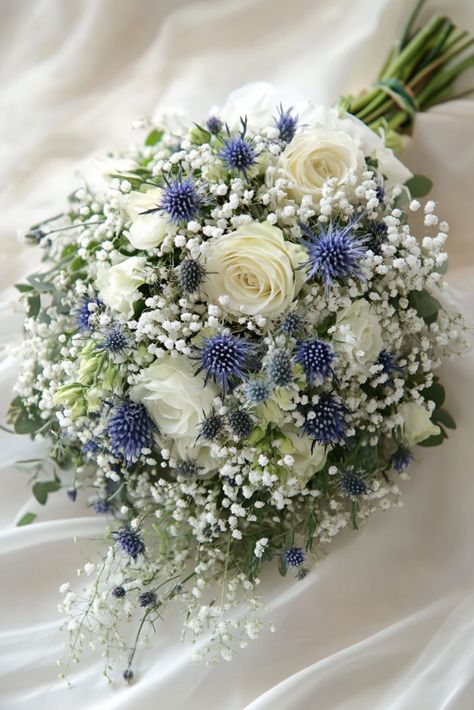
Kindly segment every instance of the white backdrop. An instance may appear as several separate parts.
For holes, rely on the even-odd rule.
[[[420,449],[412,480],[404,484],[405,508],[376,514],[360,532],[344,532],[332,546],[329,555],[305,581],[297,584],[268,569],[261,583],[277,627],[232,662],[210,669],[192,662],[190,647],[179,645],[179,619],[167,619],[153,649],[138,654],[138,683],[124,688],[117,667],[117,683],[107,686],[100,675],[101,660],[91,655],[77,668],[72,691],[57,679],[56,659],[62,653],[56,608],[59,584],[71,578],[96,543],[73,544],[72,536],[97,537],[104,522],[58,492],[45,510],[31,499],[25,474],[14,469],[13,461],[31,456],[32,446],[25,438],[0,437],[0,705],[1,709],[146,710],[158,707],[170,710],[470,710],[474,705],[474,574],[472,562],[474,472],[473,467],[472,407],[474,362],[472,354],[446,365],[443,375],[449,394],[449,407],[460,427],[440,450]],[[19,338],[21,319],[12,286],[36,264],[37,254],[17,242],[16,230],[60,210],[65,196],[75,185],[74,169],[91,154],[130,143],[132,119],[151,114],[158,105],[182,106],[202,121],[211,105],[222,103],[231,90],[251,80],[266,80],[297,89],[318,102],[334,102],[341,93],[368,85],[413,2],[402,0],[210,0],[206,2],[159,0],[0,0],[0,201],[1,245],[0,344]],[[440,212],[450,223],[450,299],[470,317],[474,303],[471,287],[474,276],[473,231],[474,101],[441,106],[420,119],[405,158],[412,170],[430,174],[435,180],[434,198],[441,202]],[[462,26],[474,31],[474,7],[471,0],[444,0],[444,9]],[[5,412],[15,374],[14,357],[6,356],[0,366],[1,412]],[[36,525],[16,529],[15,522],[27,511],[39,513]],[[443,3],[438,0],[430,8],[443,10]]]

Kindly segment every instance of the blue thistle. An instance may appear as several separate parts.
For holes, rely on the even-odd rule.
[[[390,457],[389,462],[394,470],[398,473],[402,473],[407,469],[414,457],[412,453],[407,447],[401,447]]]
[[[303,319],[298,314],[294,313],[289,313],[283,320],[280,325],[280,331],[286,335],[291,336],[295,335],[303,329]]]
[[[77,498],[77,489],[75,488],[70,488],[66,490],[66,494],[70,501],[75,502]]]
[[[116,599],[122,598],[126,595],[126,591],[124,587],[120,585],[118,585],[112,589],[111,593]]]
[[[211,441],[217,438],[221,432],[223,427],[223,420],[221,416],[211,412],[210,416],[205,417],[203,421],[200,424],[200,430],[198,438],[202,438],[206,441]]]
[[[92,305],[100,306],[102,304],[98,299],[87,296],[81,297],[81,299],[77,307],[75,308],[74,313],[76,325],[79,331],[85,332],[89,332],[93,329],[90,323],[90,319],[93,314],[89,307]]]
[[[113,536],[116,542],[122,551],[136,561],[139,555],[144,554],[145,550],[145,545],[139,532],[127,525],[121,528],[120,530],[113,532]]]
[[[344,473],[341,477],[340,485],[343,493],[347,496],[353,498],[359,497],[365,495],[370,491],[365,481],[357,474],[350,472],[352,473]]]
[[[162,196],[160,204],[157,208],[145,211],[143,214],[149,214],[154,212],[161,211],[168,215],[171,221],[177,223],[188,222],[196,216],[202,205],[202,198],[192,179],[174,179],[166,184]]]
[[[129,684],[133,683],[134,678],[134,674],[132,670],[130,669],[126,669],[123,673],[123,679]]]
[[[115,410],[115,412],[109,421],[107,429],[110,440],[112,452],[117,455],[122,455],[126,462],[130,463],[136,457],[138,457],[144,448],[151,448],[153,444],[153,432],[156,427],[142,404],[133,402],[129,400],[124,400]]]
[[[116,354],[121,354],[128,348],[128,339],[119,325],[111,325],[104,333],[103,339],[100,345],[100,349]]]
[[[82,448],[83,453],[89,458],[92,457],[100,451],[101,449],[100,445],[93,439],[91,439],[85,443]]]
[[[278,110],[278,117],[275,119],[276,125],[280,133],[281,140],[287,143],[291,142],[295,134],[298,121],[298,117],[291,114],[292,109],[291,108],[286,111],[285,112],[281,104]]]
[[[181,262],[179,269],[178,282],[181,289],[185,295],[194,293],[199,290],[200,287],[206,276],[206,272],[204,266],[198,261],[191,258],[187,258]]]
[[[196,462],[190,459],[185,459],[187,460],[182,460],[178,462],[176,469],[178,474],[189,478],[194,477],[199,473],[200,468]]]
[[[252,348],[248,343],[232,335],[219,334],[205,340],[203,347],[199,349],[199,354],[198,358],[200,365],[196,373],[197,375],[204,370],[206,372],[205,381],[206,385],[210,378],[220,386],[225,394],[229,390],[230,382],[233,378],[245,379],[245,374],[244,370]]]
[[[275,387],[283,387],[287,386],[293,382],[293,364],[291,354],[283,349],[275,351],[270,360],[267,369],[268,375],[271,382]]]
[[[269,383],[263,380],[254,379],[247,382],[244,388],[244,394],[249,404],[254,405],[265,402],[271,394],[271,387]]]
[[[107,514],[110,510],[110,505],[106,499],[100,499],[100,498],[95,501],[94,500],[93,506],[94,512],[98,514]]]
[[[251,417],[245,410],[236,408],[229,411],[227,417],[228,424],[233,434],[240,439],[245,439],[252,433],[254,425]]]
[[[207,121],[207,128],[211,134],[216,135],[221,131],[222,127],[222,122],[218,117],[214,116],[210,116]]]
[[[303,549],[298,547],[293,547],[285,550],[282,556],[284,561],[287,566],[292,567],[298,567],[304,564],[305,558],[305,554]]]
[[[342,226],[338,226],[331,222],[327,228],[318,224],[318,234],[313,233],[309,227],[300,222],[300,227],[307,238],[301,240],[308,252],[308,260],[299,267],[308,269],[307,280],[318,277],[322,280],[326,294],[335,279],[344,281],[351,277],[364,280],[360,265],[360,261],[366,256],[368,236],[359,237],[353,232],[359,217]]]
[[[382,366],[383,373],[387,374],[389,377],[394,371],[402,373],[404,368],[398,365],[397,358],[390,352],[384,349],[380,353],[377,360],[376,364]]]
[[[303,426],[305,433],[317,443],[323,445],[336,444],[344,440],[346,436],[347,423],[345,417],[346,410],[340,401],[333,395],[328,393],[324,393],[319,398],[319,400],[313,408],[306,412],[306,418]]]
[[[330,345],[320,340],[308,340],[298,344],[295,357],[295,361],[300,364],[309,380],[312,386],[316,377],[322,381],[332,373],[331,365],[335,357],[335,353]]]
[[[255,163],[255,155],[253,147],[251,143],[245,139],[247,124],[246,119],[241,119],[242,129],[239,135],[228,139],[224,139],[224,146],[219,155],[229,168],[245,173]]]
[[[151,591],[147,591],[140,594],[138,598],[139,605],[144,608],[156,605],[157,599],[157,595]]]
[[[370,221],[368,225],[368,232],[369,240],[367,244],[367,249],[371,249],[374,254],[380,254],[381,250],[381,246],[385,239],[387,235],[388,229],[386,224],[382,221]]]

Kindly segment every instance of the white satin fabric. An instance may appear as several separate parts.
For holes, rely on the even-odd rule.
[[[332,545],[329,556],[301,583],[266,570],[261,586],[276,626],[231,663],[209,668],[192,662],[190,647],[179,643],[179,617],[170,617],[161,625],[152,649],[137,653],[137,683],[124,688],[117,667],[116,682],[108,686],[101,677],[102,659],[91,653],[75,670],[71,691],[57,677],[56,658],[62,654],[57,612],[58,589],[98,546],[103,520],[67,500],[63,492],[52,495],[45,510],[30,497],[26,474],[15,470],[14,460],[29,458],[38,450],[26,439],[1,433],[0,560],[0,708],[7,710],[63,709],[82,710],[277,710],[470,710],[474,705],[474,574],[472,561],[474,473],[472,432],[474,361],[472,354],[443,367],[449,407],[460,427],[440,450],[418,449],[413,479],[403,485],[405,508],[374,515],[360,532],[347,531]],[[107,148],[127,145],[132,119],[152,113],[157,105],[183,106],[197,121],[205,118],[210,105],[223,103],[229,91],[251,80],[263,79],[300,91],[316,101],[331,103],[343,92],[364,88],[372,79],[413,1],[374,0],[219,0],[177,3],[172,0],[2,0],[0,31],[0,160],[1,280],[0,343],[18,340],[22,323],[12,286],[37,264],[38,254],[17,242],[16,230],[60,210],[65,196],[75,185],[74,171],[80,161]],[[474,275],[473,232],[474,102],[448,103],[418,118],[415,134],[405,158],[412,170],[429,174],[435,181],[433,197],[441,202],[440,212],[450,223],[450,301],[471,318],[474,302],[471,286]],[[474,9],[471,0],[435,0],[430,7],[448,11],[460,25],[474,31]],[[7,355],[0,366],[2,414],[6,409],[15,375],[15,358]],[[17,528],[14,523],[28,510],[39,513],[33,526]]]

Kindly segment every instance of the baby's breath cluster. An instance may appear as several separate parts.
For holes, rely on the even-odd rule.
[[[183,634],[196,644],[196,655],[211,662],[219,656],[226,660],[258,636],[266,611],[258,593],[262,564],[276,560],[281,572],[302,580],[322,553],[322,546],[348,525],[356,527],[375,510],[401,504],[399,484],[416,454],[414,446],[441,444],[453,422],[444,405],[444,392],[436,372],[443,361],[464,349],[464,326],[460,316],[442,307],[448,225],[438,217],[436,203],[417,200],[419,183],[374,133],[348,116],[319,108],[300,121],[297,109],[276,104],[264,120],[250,111],[239,116],[212,114],[205,124],[151,126],[143,142],[128,153],[104,159],[69,200],[65,214],[32,228],[26,237],[42,248],[46,268],[18,286],[27,310],[20,373],[9,417],[16,431],[49,439],[55,477],[45,478],[46,467],[36,466],[35,494],[43,497],[64,486],[71,501],[83,494],[95,514],[107,516],[109,546],[102,559],[87,563],[79,573],[88,582],[83,592],[68,583],[61,588],[73,662],[87,645],[100,647],[108,662],[113,648],[124,658],[124,680],[131,682],[138,639],[147,638],[166,607],[178,604],[186,611]],[[415,234],[410,214],[422,213],[422,230]],[[137,630],[130,637],[125,620],[135,620]]]

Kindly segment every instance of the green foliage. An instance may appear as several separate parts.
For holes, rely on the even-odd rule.
[[[145,146],[153,146],[160,142],[163,136],[164,132],[163,130],[153,129],[148,135],[145,140]]]
[[[55,478],[54,480],[46,481],[38,481],[33,484],[32,490],[33,494],[36,499],[40,504],[45,505],[47,501],[49,494],[58,491],[61,487],[59,479]]]
[[[406,186],[409,190],[413,198],[424,197],[431,191],[433,184],[432,180],[427,177],[423,175],[415,175],[407,181]]]
[[[437,379],[431,386],[432,387],[427,388],[422,391],[423,396],[426,401],[430,400],[434,402],[437,410],[439,408],[444,404],[446,395],[445,390]]]
[[[426,324],[430,324],[436,321],[441,305],[439,301],[425,290],[420,291],[411,291],[408,297],[409,303],[416,311],[419,317],[423,318]]]
[[[22,516],[22,518],[17,522],[17,527],[24,526],[31,524],[37,518],[37,514],[30,512],[29,512]]]

